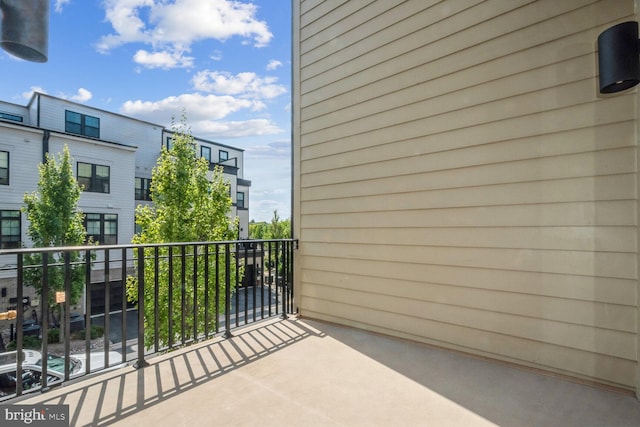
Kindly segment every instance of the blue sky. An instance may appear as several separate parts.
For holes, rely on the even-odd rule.
[[[250,196],[250,217],[256,221],[269,220],[276,209],[281,218],[290,217],[290,123],[291,91],[290,82],[291,60],[290,0],[51,0],[48,62],[42,64],[19,60],[0,49],[0,99],[25,106],[34,90],[167,126],[185,110],[194,136],[245,149],[245,178],[252,181]]]

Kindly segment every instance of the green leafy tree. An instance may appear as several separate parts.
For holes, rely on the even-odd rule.
[[[249,225],[249,239],[260,240],[267,239],[268,227],[267,222],[256,222],[252,220]]]
[[[47,152],[45,163],[39,165],[39,175],[38,188],[36,192],[25,194],[24,198],[25,206],[23,210],[26,214],[29,224],[27,233],[35,247],[43,248],[81,245],[86,243],[86,231],[83,224],[84,214],[76,207],[82,191],[73,174],[71,157],[67,145],[57,159]],[[55,306],[55,291],[64,291],[64,267],[58,264],[64,261],[62,252],[49,252],[48,257],[48,285],[49,291],[46,303],[51,307]],[[71,295],[67,295],[72,305],[77,303],[82,294],[84,286],[85,272],[82,253],[70,252],[71,268]],[[42,295],[42,268],[26,267],[24,273],[25,284],[34,287],[38,295]],[[41,254],[25,255],[25,266],[41,266],[43,260]]]
[[[171,150],[163,148],[157,164],[153,170],[150,190],[153,205],[139,205],[136,210],[136,222],[141,228],[141,232],[133,237],[133,243],[139,244],[154,243],[206,242],[236,239],[238,227],[238,219],[231,220],[228,215],[232,203],[228,183],[223,177],[222,168],[218,167],[211,173],[207,160],[196,156],[194,139],[183,118],[182,125],[175,126]],[[189,245],[173,248],[171,266],[167,256],[170,250],[160,247],[160,264],[157,272],[159,287],[158,304],[159,334],[157,338],[161,346],[169,345],[182,339],[191,339],[205,330],[205,293],[210,291],[205,288],[204,245]],[[155,310],[154,304],[156,272],[153,260],[147,259],[144,264],[146,285],[144,292],[145,345],[150,348],[156,339],[154,334]],[[220,284],[219,311],[223,312],[225,305],[225,255],[222,250],[218,255],[219,265],[215,264],[215,254],[209,257],[209,284],[214,283],[217,268]],[[137,301],[137,277],[129,276],[127,283],[127,294],[130,301]],[[235,288],[235,259],[230,260],[233,273],[229,279],[231,286]],[[208,309],[210,314],[215,314],[215,298],[210,296]],[[214,330],[216,319],[210,315],[208,329]],[[185,313],[192,313],[197,303],[197,319]],[[199,264],[194,276],[194,259]]]
[[[272,218],[270,222],[258,222],[252,221],[249,225],[249,235],[251,239],[263,240],[276,239],[283,239],[290,238],[291,234],[291,224],[290,219],[281,220],[277,210],[274,210]]]
[[[273,240],[290,238],[291,234],[291,223],[289,219],[281,220],[277,210],[274,210],[272,218],[270,222],[259,222],[261,223],[252,222],[249,226],[250,238],[258,240]],[[266,259],[266,268],[270,270],[272,274],[277,276],[279,272],[283,269],[284,260],[281,251],[276,255],[276,248],[279,248],[273,243],[265,243]],[[276,258],[279,264],[276,267]]]
[[[271,239],[281,239],[290,238],[290,219],[281,220],[278,214],[277,210],[274,210],[273,217],[270,224],[269,230]]]

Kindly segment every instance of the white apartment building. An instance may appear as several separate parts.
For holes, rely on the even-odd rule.
[[[25,193],[37,190],[38,167],[47,152],[56,155],[67,145],[74,162],[74,171],[79,182],[85,186],[79,201],[79,207],[86,215],[85,223],[89,235],[102,244],[129,244],[135,231],[134,211],[138,204],[150,203],[149,191],[152,171],[160,154],[162,146],[170,144],[173,132],[161,125],[151,123],[41,93],[35,93],[26,106],[0,101],[0,249],[31,245],[27,235],[27,220],[21,210]],[[250,182],[244,178],[243,150],[195,137],[197,154],[209,160],[211,170],[217,165],[223,166],[225,178],[229,181],[232,201],[231,217],[238,216],[240,221],[239,238],[248,238],[249,213],[248,209]],[[0,309],[6,309],[12,293],[11,284],[15,279],[11,277],[2,278],[2,266],[12,261],[0,256],[0,288],[7,288],[0,295]]]

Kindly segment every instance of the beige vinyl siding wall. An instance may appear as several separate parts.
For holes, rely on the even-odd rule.
[[[636,19],[633,1],[488,0],[401,1],[305,1],[294,1],[294,222],[300,246],[297,268],[297,303],[303,316],[346,324],[630,389],[637,389],[638,304],[637,259],[637,90],[603,98],[597,94],[597,34],[615,23]]]

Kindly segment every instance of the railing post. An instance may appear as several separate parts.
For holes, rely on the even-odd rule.
[[[145,268],[144,247],[141,246],[137,248],[138,250],[138,323],[138,351],[137,362],[134,364],[134,368],[139,369],[149,365],[144,358],[144,350],[145,346],[144,333],[144,317],[145,313],[144,298],[144,288]]]
[[[288,281],[287,273],[288,267],[287,269],[288,256],[287,258],[288,250],[288,245],[286,241],[282,245],[283,250],[282,257],[282,293],[282,310],[281,319],[288,319],[287,310],[287,303]],[[275,277],[278,277],[277,273]]]
[[[105,295],[104,308],[104,367],[109,366],[109,353],[110,347],[109,338],[111,333],[110,329],[111,299],[110,290],[111,292],[109,264],[110,265],[110,249],[103,249],[104,257],[104,280],[105,286],[104,295]]]
[[[84,318],[85,326],[85,353],[86,357],[85,364],[85,374],[89,374],[91,371],[91,359],[90,355],[91,349],[91,276],[91,251],[86,249],[84,261],[85,271],[85,314]]]
[[[71,262],[71,252],[67,250],[64,253],[64,278],[65,300],[63,304],[64,308],[64,319],[61,328],[64,332],[64,350],[65,360],[64,375],[65,381],[70,380],[70,343],[71,339],[70,334],[70,311],[71,307],[70,302],[72,293],[71,291],[72,287]],[[105,366],[108,366],[108,359],[105,359]]]
[[[48,262],[49,258],[47,253],[42,253],[42,258],[41,297],[41,320],[42,326],[41,330],[42,336],[42,375],[41,379],[42,391],[48,391],[48,344],[49,322],[49,271]],[[20,275],[20,268],[18,271],[18,275]]]
[[[23,326],[22,326],[24,318],[23,295],[23,271],[24,265],[23,254],[17,254],[17,269],[16,312],[16,349],[17,355],[16,364],[16,395],[21,396],[23,392],[23,385],[21,380],[23,372],[22,367],[24,362],[23,347]]]
[[[230,243],[226,243],[225,246],[225,330],[224,337],[227,338],[234,337],[230,329],[231,317],[230,313],[231,301],[231,279],[230,277],[231,271],[230,264],[231,266],[230,257]]]
[[[159,277],[160,265],[159,263],[160,249],[157,245],[154,248],[154,311],[154,351],[157,352],[159,351]]]
[[[126,248],[122,248],[121,253],[121,277],[122,299],[122,304],[121,308],[122,312],[121,319],[121,351],[123,356],[122,361],[126,361],[127,335],[127,308],[126,285],[127,277],[126,266],[127,252]]]

